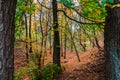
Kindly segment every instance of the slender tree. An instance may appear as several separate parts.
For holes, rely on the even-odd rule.
[[[32,53],[32,35],[31,31],[32,23],[32,14],[30,12],[29,24],[29,40],[30,38],[29,47],[30,45],[29,53]],[[30,10],[32,7],[32,0],[30,0]]]
[[[15,14],[16,2],[18,0],[0,0],[0,80],[13,80],[14,64],[14,29],[15,31],[14,18]]]
[[[27,22],[28,24],[26,13],[25,15],[25,28],[26,34],[25,32],[26,38],[26,45],[25,43],[26,51],[26,60],[27,64],[29,61],[28,58],[29,60],[29,56],[28,52],[29,54],[28,49],[28,40],[27,42],[28,38],[28,27]]]
[[[66,53],[67,41],[67,36],[65,32],[64,37],[64,59],[66,59]]]

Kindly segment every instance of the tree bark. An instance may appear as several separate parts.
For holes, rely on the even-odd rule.
[[[61,46],[60,52],[62,58],[63,56],[63,42],[62,35],[63,33],[61,29],[60,40],[60,48]]]
[[[25,43],[26,51],[26,62],[29,63],[29,59],[28,61],[29,57],[29,56],[28,52],[29,54],[28,49],[28,28],[27,24],[28,20],[27,22],[27,17],[25,13],[25,24],[26,36],[26,45]]]
[[[14,32],[15,28],[14,21],[15,12],[16,4],[16,0],[0,0],[0,80],[13,80],[14,64]]]
[[[67,36],[65,32],[64,37],[64,59],[66,59],[66,52],[67,40]]]
[[[53,8],[53,22],[54,36],[54,40],[53,45],[54,43],[53,54],[53,63],[56,64],[58,65],[56,66],[61,66],[60,61],[60,42],[59,35],[58,26],[58,22],[57,9],[58,11],[57,6],[57,1],[55,0],[53,0],[52,4]]]
[[[31,33],[32,21],[32,14],[30,12],[29,24],[29,37],[30,41],[29,44],[30,48],[29,49],[29,53],[32,53],[32,37]],[[32,8],[32,1],[30,1],[30,8]]]
[[[104,36],[105,40],[104,41],[105,45],[104,47],[105,51],[106,63],[106,80],[120,80],[120,7],[111,8],[107,7],[106,8],[108,14],[106,18],[106,23],[104,31],[105,30]]]

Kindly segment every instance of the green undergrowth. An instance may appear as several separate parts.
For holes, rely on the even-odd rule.
[[[22,80],[26,78],[30,78],[32,80],[37,80],[39,74],[38,67],[36,66],[32,66],[34,67],[29,67],[21,68],[18,72],[14,73],[14,80]]]
[[[38,69],[38,66],[35,66],[22,68],[18,71],[15,73],[14,74],[14,80],[22,80],[28,78],[30,78],[30,80],[39,80],[41,77],[41,80],[53,80],[58,78],[62,71],[63,70],[65,70],[65,67],[60,67],[55,64],[51,63],[49,63],[41,70]]]
[[[42,80],[50,80],[57,79],[59,76],[62,70],[61,67],[57,66],[56,64],[48,63],[44,68],[42,71]]]

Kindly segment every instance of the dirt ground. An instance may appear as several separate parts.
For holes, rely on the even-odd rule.
[[[67,52],[68,56],[66,60],[63,60],[62,65],[63,65],[67,68],[66,69],[62,74],[59,79],[60,80],[105,80],[105,73],[104,68],[105,70],[105,65],[104,56],[103,49],[98,50],[98,49],[95,48],[93,49],[81,54],[80,57],[81,61],[79,63],[75,55],[75,53]],[[65,61],[66,63],[63,62]]]
[[[96,48],[92,49],[80,54],[79,57],[80,55],[80,61],[81,59],[80,63],[77,59],[77,57],[75,53],[76,52],[72,52],[68,50],[67,51],[67,57],[65,60],[62,56],[61,59],[61,65],[65,67],[65,69],[60,76],[58,80],[106,80],[104,79],[105,77],[105,67],[104,54],[103,49],[97,50],[99,49]],[[14,60],[15,58],[14,62],[15,66],[14,64],[15,72],[19,70],[22,67],[26,66],[25,57],[24,50],[21,48],[16,48],[15,51],[14,56],[15,54]],[[48,50],[47,57],[45,59],[45,64],[52,61],[52,55],[48,53],[50,52]],[[25,80],[27,80],[26,78]]]

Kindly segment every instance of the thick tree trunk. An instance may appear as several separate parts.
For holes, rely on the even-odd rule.
[[[105,48],[104,46],[105,49],[106,63],[106,80],[120,80],[120,7],[116,7],[111,9],[112,8],[106,7],[107,12],[108,14],[106,18],[105,33],[104,32],[105,41],[104,39],[105,44]]]
[[[53,21],[54,35],[54,40],[53,45],[54,43],[53,54],[53,63],[56,64],[58,65],[56,66],[61,66],[60,63],[60,42],[59,35],[58,26],[58,22],[57,9],[57,1],[55,0],[53,0],[52,4],[53,6]]]
[[[13,80],[14,64],[14,29],[15,31],[14,20],[15,11],[16,5],[15,7],[16,3],[16,0],[0,0],[0,80]]]

